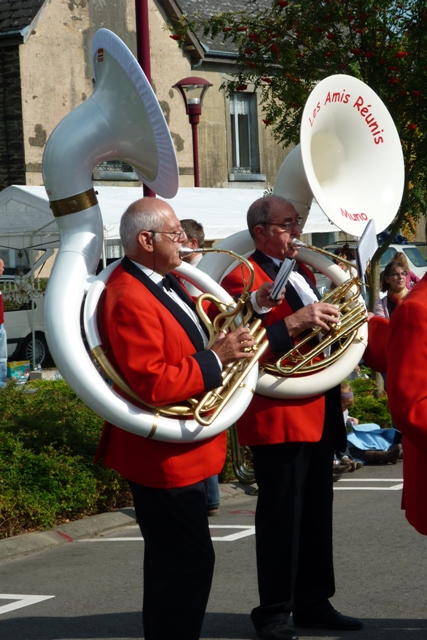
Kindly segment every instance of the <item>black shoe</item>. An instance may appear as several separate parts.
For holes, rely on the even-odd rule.
[[[283,621],[279,621],[277,622],[273,622],[266,625],[257,629],[257,633],[259,637],[265,640],[298,640],[298,637],[294,629],[290,627]]]
[[[361,630],[364,624],[356,618],[346,616],[333,609],[321,614],[294,614],[293,619],[294,625],[298,627],[313,628],[321,628],[335,630]]]

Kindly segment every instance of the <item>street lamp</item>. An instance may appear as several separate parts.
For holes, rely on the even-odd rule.
[[[148,0],[135,0],[136,24],[137,54],[138,61],[149,83],[151,84],[151,72],[150,49]],[[156,193],[145,184],[143,184],[143,194],[147,197],[155,197]]]
[[[194,186],[199,188],[199,171],[197,126],[199,122],[202,109],[202,104],[203,98],[208,88],[213,85],[206,80],[199,77],[188,77],[176,83],[173,87],[180,92],[184,100],[187,115],[189,116],[189,121],[192,127],[193,158],[194,174]]]

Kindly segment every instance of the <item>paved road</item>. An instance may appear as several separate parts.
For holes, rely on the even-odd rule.
[[[73,523],[48,534],[21,537],[14,541],[0,541],[0,639],[5,640],[131,640],[142,637],[140,615],[142,592],[141,573],[143,542],[132,518],[132,509]],[[366,625],[363,631],[345,633],[299,632],[301,640],[314,638],[372,640],[427,640],[426,570],[427,564],[427,538],[420,536],[407,524],[399,507],[401,496],[401,463],[395,466],[366,467],[352,475],[348,474],[335,485],[335,547],[337,591],[332,603],[342,612],[362,617]],[[253,516],[257,498],[230,484],[222,487],[221,515],[210,520],[217,559],[214,582],[201,640],[255,640],[255,635],[247,613],[257,602],[255,570]]]

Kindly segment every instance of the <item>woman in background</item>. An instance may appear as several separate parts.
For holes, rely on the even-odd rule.
[[[399,262],[403,265],[405,269],[407,274],[406,279],[406,286],[408,290],[411,290],[416,283],[420,281],[420,277],[415,274],[415,273],[411,271],[406,257],[403,252],[396,252],[392,258],[392,262]]]
[[[357,276],[357,271],[355,261],[356,255],[354,249],[350,248],[349,244],[345,243],[342,247],[335,249],[334,253],[337,257],[334,261],[342,270],[348,274],[348,278],[353,278]],[[328,290],[332,290],[336,288],[336,286],[332,281]],[[355,266],[352,267],[342,260],[349,262],[353,262]]]
[[[383,317],[389,319],[396,308],[403,300],[409,292],[406,286],[407,271],[403,263],[391,261],[384,269],[382,280],[381,290],[387,294],[376,302],[374,309],[374,315]]]

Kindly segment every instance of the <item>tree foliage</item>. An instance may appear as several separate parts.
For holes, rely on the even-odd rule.
[[[427,12],[425,0],[274,0],[270,3],[250,0],[243,10],[218,13],[205,22],[184,18],[178,26],[176,38],[181,39],[188,28],[211,38],[231,43],[236,51],[236,74],[224,81],[223,86],[228,93],[245,90],[250,86],[259,91],[265,126],[270,127],[277,141],[284,146],[299,142],[299,125],[307,97],[318,81],[337,73],[354,76],[369,85],[383,101],[392,116],[402,143],[405,163],[405,188],[399,214],[392,227],[390,241],[405,220],[410,226],[425,212],[427,181]]]

